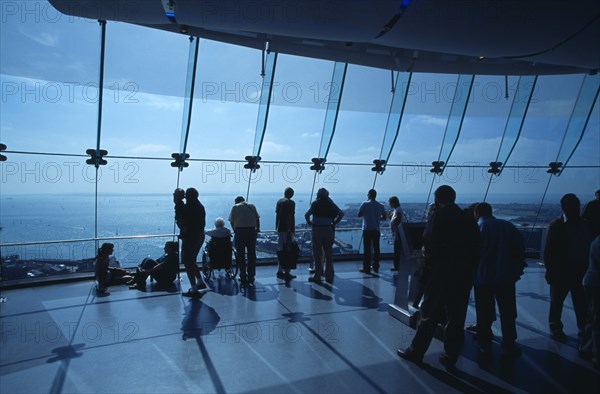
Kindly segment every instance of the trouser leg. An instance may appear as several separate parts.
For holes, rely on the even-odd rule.
[[[373,268],[376,272],[377,271],[379,270],[380,262],[380,232],[378,231],[373,231],[372,237],[373,253]]]
[[[500,317],[503,341],[502,342],[504,346],[513,346],[517,338],[516,324],[515,322],[517,317],[515,284],[512,285],[498,286],[496,292],[496,296]]]
[[[314,277],[318,279],[322,277],[323,273],[324,250],[323,249],[323,240],[321,234],[321,228],[315,227],[312,231],[312,246],[315,266],[314,267]]]
[[[587,301],[584,289],[581,280],[572,285],[570,290],[573,307],[575,312],[576,318],[579,333],[580,337],[585,329],[587,317],[588,310]]]
[[[443,312],[442,296],[440,290],[432,286],[428,286],[424,293],[423,301],[421,305],[420,314],[420,318],[415,335],[412,341],[411,346],[417,356],[422,357],[429,347],[439,320],[439,317]]]
[[[447,300],[446,305],[446,311],[447,321],[444,332],[444,348],[446,353],[454,363],[458,359],[464,338],[464,328],[470,293],[470,282],[464,282],[450,279],[449,291],[445,295]]]
[[[236,253],[237,261],[237,265],[240,275],[241,280],[245,281],[247,278],[246,255],[246,250],[245,241],[240,231],[239,230],[235,232],[235,244],[237,255]]]
[[[402,250],[402,245],[401,240],[395,240],[394,243],[394,247],[393,264],[396,269],[400,268],[399,267],[400,257]]]
[[[333,245],[335,237],[335,232],[332,226],[331,228],[326,228],[324,235],[323,249],[325,256],[325,278],[329,279],[333,278],[334,274],[333,257],[332,259],[333,251]]]
[[[491,341],[493,336],[491,327],[494,320],[495,314],[493,290],[490,285],[474,285],[475,304],[476,310],[477,340],[480,345],[487,345]]]
[[[363,244],[364,248],[363,261],[363,270],[368,271],[372,270],[371,269],[371,257],[372,239],[369,231],[363,231]]]
[[[551,331],[562,331],[563,325],[561,319],[562,312],[563,306],[564,301],[568,292],[568,287],[561,283],[555,283],[550,285],[550,299],[549,322],[549,327]]]
[[[248,268],[247,266],[248,274],[248,279],[253,282],[256,272],[256,248],[257,232],[253,229],[249,229],[247,236],[248,237],[246,246],[248,254]]]

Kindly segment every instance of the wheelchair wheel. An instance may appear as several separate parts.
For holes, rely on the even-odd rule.
[[[202,256],[202,262],[201,271],[204,278],[207,281],[211,280],[213,276],[213,271],[208,260],[207,254],[204,250]]]

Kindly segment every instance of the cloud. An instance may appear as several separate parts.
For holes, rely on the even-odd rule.
[[[183,109],[183,100],[179,97],[158,95],[152,94],[138,93],[131,96],[131,99],[136,99],[134,98],[139,97],[139,103],[146,106],[153,108],[164,110],[173,111],[177,111],[181,112]],[[122,93],[126,94],[127,90]]]
[[[308,138],[317,138],[321,136],[321,133],[319,132],[314,132],[310,133],[306,132],[301,134],[301,137]]]
[[[278,154],[287,153],[291,151],[291,147],[289,145],[281,144],[276,143],[271,141],[264,141],[262,147],[262,151],[261,156],[265,156],[265,157],[270,154]]]
[[[372,154],[378,155],[380,153],[381,149],[374,146],[368,146],[370,147],[366,147],[359,150],[359,153]]]
[[[414,123],[418,123],[426,125],[437,126],[446,126],[447,122],[447,118],[431,116],[429,115],[418,115],[411,119],[411,126],[415,125],[414,124]]]
[[[129,149],[129,152],[136,155],[143,154],[150,154],[169,153],[170,149],[168,146],[159,144],[141,144]]]
[[[19,30],[21,34],[34,41],[41,45],[54,48],[58,46],[60,40],[60,36],[58,31],[52,32],[53,33],[42,31],[33,31],[27,30],[21,27],[20,26]]]

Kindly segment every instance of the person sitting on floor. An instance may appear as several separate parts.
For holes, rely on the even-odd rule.
[[[128,271],[120,268],[110,267],[109,264],[110,257],[114,250],[114,245],[111,243],[103,243],[98,250],[95,267],[95,276],[98,283],[95,290],[99,293],[106,293],[106,288],[110,285],[121,284],[125,284],[133,278]]]
[[[177,275],[179,268],[179,247],[178,242],[172,241],[165,242],[164,250],[164,254],[156,260],[146,257],[138,267],[138,271],[135,276],[131,281],[130,289],[145,289],[146,283],[148,276],[155,280],[160,287],[165,287],[173,283]]]

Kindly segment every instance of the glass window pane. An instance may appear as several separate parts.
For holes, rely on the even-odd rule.
[[[337,126],[328,157],[328,162],[355,163],[370,163],[379,157],[392,97],[391,88],[391,73],[387,70],[377,69],[353,65],[349,65],[346,77],[340,110],[338,117]]]
[[[311,158],[318,156],[319,145],[321,138],[327,102],[326,97],[329,92],[327,86],[331,79],[333,63],[326,61],[279,54],[275,76],[274,89],[266,133],[264,139],[261,154],[263,160],[280,161],[310,162]]]
[[[106,37],[105,83],[101,146],[113,155],[140,157],[170,157],[172,153],[179,151],[180,135],[186,72],[187,52],[189,41],[185,36],[123,23],[108,23]]]
[[[187,151],[193,159],[220,160],[243,160],[245,156],[252,154],[252,143],[254,139],[261,85],[261,51],[202,39],[200,45],[191,125]]]

